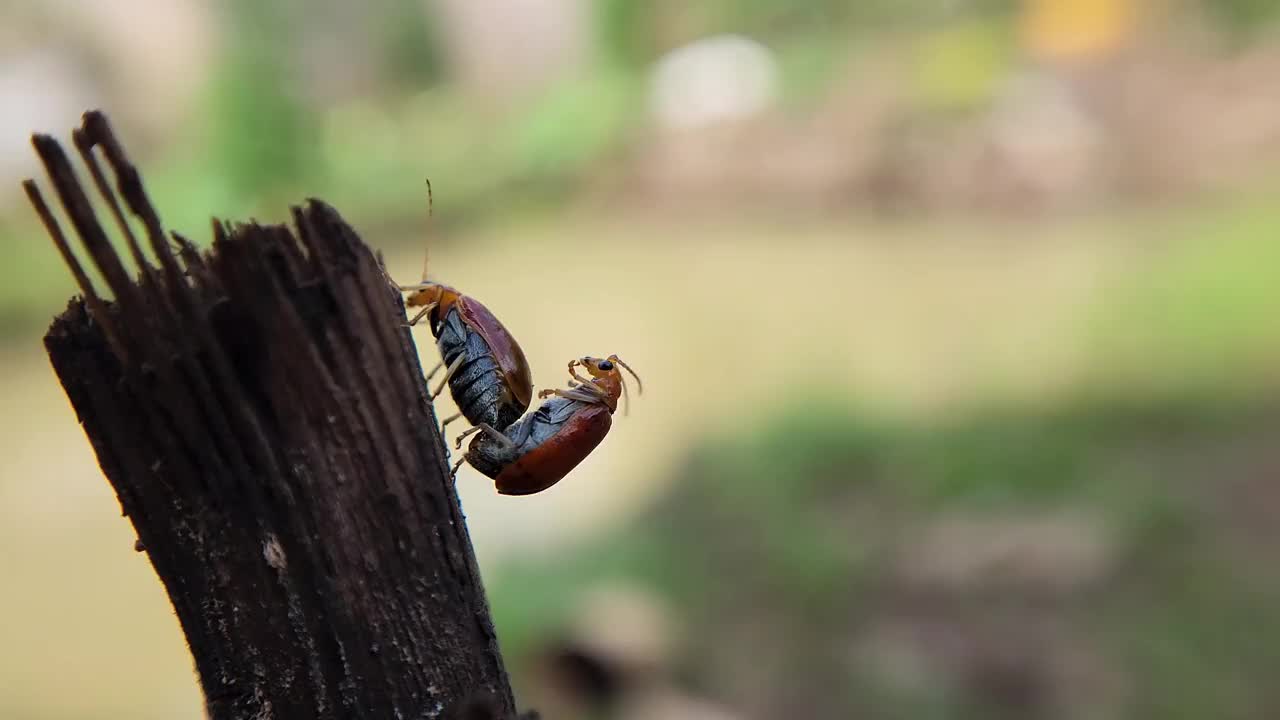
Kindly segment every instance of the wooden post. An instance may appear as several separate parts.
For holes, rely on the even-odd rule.
[[[334,209],[316,199],[293,211],[294,226],[214,223],[213,249],[204,254],[178,235],[167,236],[139,178],[100,112],[89,112],[72,139],[116,222],[138,273],[133,279],[99,222],[63,148],[49,135],[32,136],[58,198],[112,299],[94,284],[32,180],[23,186],[83,291],[53,323],[44,339],[51,362],[145,551],[170,597],[192,652],[211,720],[503,718],[515,717],[514,704],[469,537],[399,294],[386,282],[380,262]],[[124,206],[143,226],[136,235],[97,159],[105,156]]]

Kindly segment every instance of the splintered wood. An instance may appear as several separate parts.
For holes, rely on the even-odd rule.
[[[487,697],[501,718],[514,716],[513,700],[447,460],[398,293],[387,285],[379,261],[333,208],[315,199],[293,211],[293,226],[214,223],[212,249],[204,253],[178,234],[167,234],[139,179],[103,115],[91,111],[72,139],[128,251],[131,276],[59,142],[39,134],[32,141],[94,273],[82,261],[33,181],[24,188],[81,289],[44,337],[49,356],[102,466],[171,600],[191,648],[212,720],[248,718],[436,718]],[[98,156],[114,176],[114,191]]]

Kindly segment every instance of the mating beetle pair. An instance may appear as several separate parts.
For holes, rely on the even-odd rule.
[[[619,396],[626,398],[626,386],[619,368],[624,368],[635,377],[641,392],[640,378],[614,354],[606,359],[586,357],[570,361],[568,389],[543,390],[538,397],[549,398],[535,412],[525,415],[532,399],[532,380],[528,361],[514,337],[484,305],[453,288],[427,280],[425,265],[422,282],[412,285],[393,284],[406,295],[406,306],[420,309],[409,322],[410,327],[426,317],[442,360],[427,376],[428,382],[443,367],[446,375],[430,397],[434,400],[447,384],[460,412],[443,420],[444,426],[462,416],[473,426],[457,438],[457,448],[465,437],[476,433],[463,456],[452,468],[454,475],[465,461],[493,480],[500,495],[526,495],[546,490],[565,476],[599,445],[610,429]],[[580,366],[588,373],[585,377],[575,370]]]

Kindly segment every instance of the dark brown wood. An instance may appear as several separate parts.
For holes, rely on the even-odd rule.
[[[191,649],[211,720],[358,718],[401,720],[466,716],[514,717],[514,704],[463,515],[448,471],[447,456],[399,295],[385,279],[380,262],[334,209],[316,199],[293,211],[293,226],[215,223],[213,249],[203,254],[178,235],[167,236],[138,176],[100,113],[90,112],[72,138],[125,240],[136,277],[117,253],[60,143],[46,135],[32,137],[54,189],[106,289],[96,287],[32,180],[25,189],[82,289],[44,337],[49,356],[104,470],[172,602]],[[142,223],[136,235],[97,160],[105,156],[124,207]]]

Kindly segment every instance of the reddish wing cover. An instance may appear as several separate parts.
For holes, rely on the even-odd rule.
[[[524,495],[536,493],[549,488],[565,476],[593,451],[602,441],[611,427],[612,415],[604,405],[590,405],[574,414],[556,434],[518,459],[502,471],[495,480],[497,492],[507,495]]]
[[[509,332],[493,314],[483,305],[472,298],[462,296],[458,301],[458,309],[463,321],[481,336],[491,348],[513,394],[518,402],[526,408],[532,400],[532,384],[531,373],[528,362],[522,350]]]

